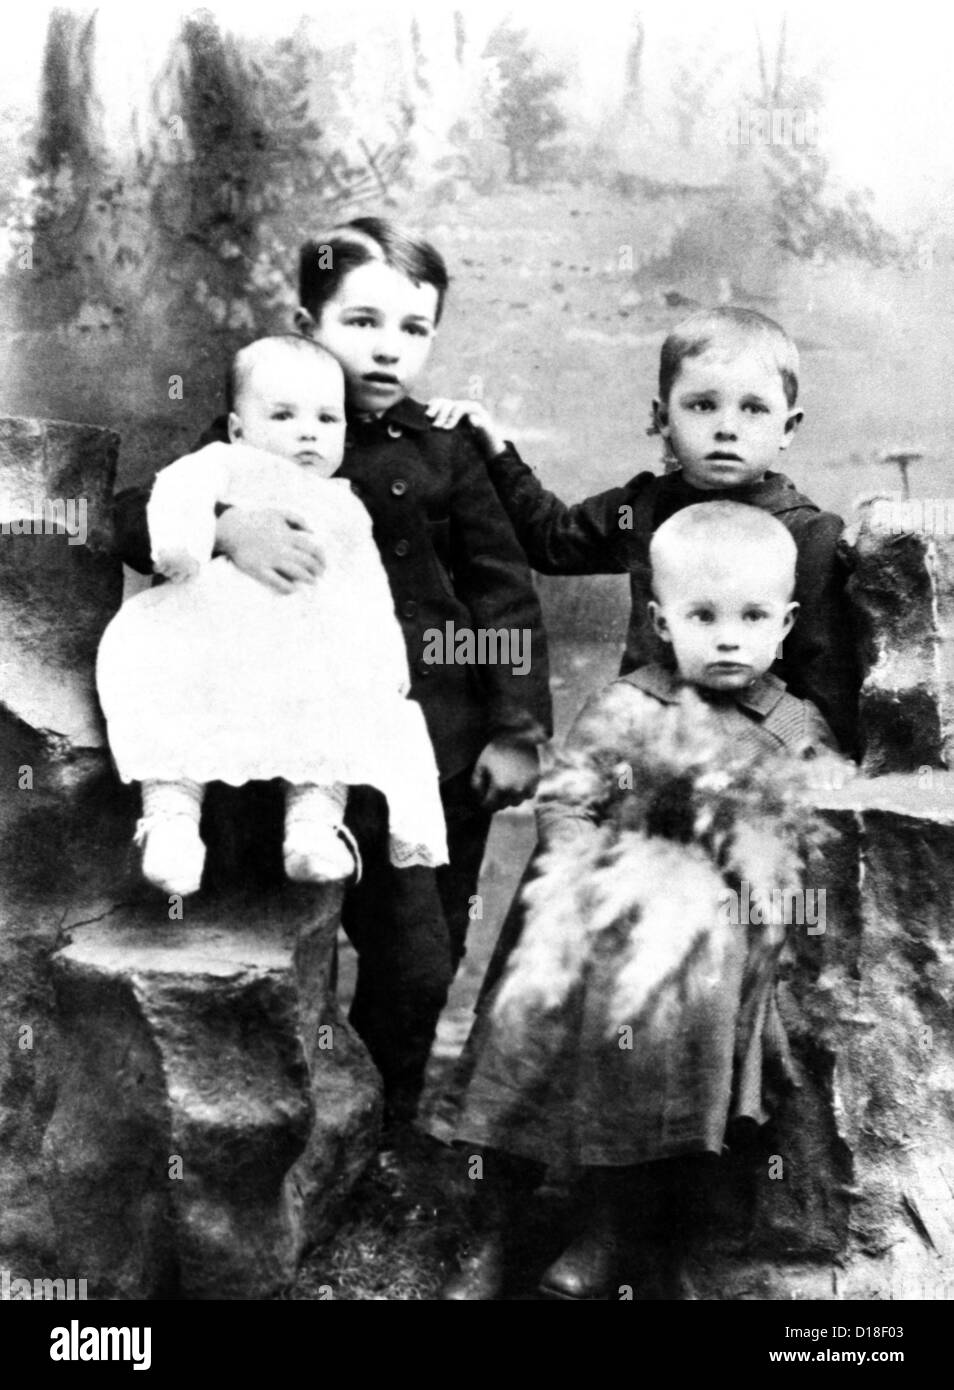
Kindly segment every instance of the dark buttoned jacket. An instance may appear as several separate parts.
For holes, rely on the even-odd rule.
[[[421,404],[406,398],[379,418],[349,421],[344,460],[336,475],[347,479],[368,511],[406,641],[412,695],[422,706],[443,780],[466,768],[490,739],[503,738],[534,746],[552,733],[547,644],[540,607],[529,567],[466,424],[448,432],[434,429]],[[146,508],[150,488],[140,487],[122,491],[115,500],[116,549],[127,564],[145,574],[151,570]],[[454,661],[454,655],[465,649],[451,639],[462,630],[521,633],[521,652],[529,654],[529,670],[519,675],[512,664]],[[227,439],[226,417],[219,417],[196,445]],[[471,651],[500,654],[500,646],[492,641]]]

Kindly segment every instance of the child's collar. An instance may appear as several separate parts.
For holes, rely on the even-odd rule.
[[[732,500],[733,497],[760,495],[773,492],[781,486],[792,486],[786,475],[768,469],[759,480],[734,488],[704,489],[696,488],[685,479],[683,470],[679,468],[664,476],[675,479],[679,487],[702,500]]]
[[[351,414],[348,418],[349,424],[367,428],[376,425],[386,427],[392,424],[404,428],[423,431],[429,428],[431,423],[423,405],[410,397],[405,397],[378,417],[362,414]]]
[[[797,489],[794,483],[786,474],[769,470],[761,481],[740,488],[706,491],[694,488],[684,480],[682,469],[661,476],[661,483],[666,495],[684,500],[684,504],[721,500],[735,500],[759,506],[779,517],[785,512],[809,510],[814,513],[820,512],[820,508]]]
[[[688,687],[677,672],[656,663],[629,673],[619,679],[647,692],[666,704],[675,704],[679,702],[681,692]],[[764,718],[768,716],[786,693],[786,683],[768,671],[743,690],[731,692],[731,702]],[[706,691],[696,690],[701,698],[706,699]]]

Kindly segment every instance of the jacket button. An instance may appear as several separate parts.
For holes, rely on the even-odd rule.
[[[393,423],[388,424],[387,433],[392,438],[400,438],[402,435],[402,429],[397,425]]]
[[[402,558],[408,555],[410,549],[410,545],[408,541],[404,539],[400,539],[394,546],[394,552],[395,556]]]
[[[412,618],[416,616],[418,609],[417,601],[412,600],[407,600],[402,604],[401,609],[402,615],[407,618]]]
[[[431,673],[431,667],[425,662],[422,660],[416,663],[416,672],[422,677],[428,677]]]
[[[397,497],[401,497],[407,492],[408,484],[404,479],[398,478],[392,481],[390,489],[392,494]]]

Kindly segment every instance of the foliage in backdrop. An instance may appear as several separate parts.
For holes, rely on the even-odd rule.
[[[511,191],[561,186],[657,209],[653,236],[637,249],[633,270],[675,285],[700,268],[732,295],[732,266],[756,246],[764,259],[852,256],[876,264],[902,261],[910,253],[877,225],[862,191],[836,193],[823,149],[809,139],[726,139],[724,112],[821,111],[824,87],[817,73],[795,70],[782,27],[773,49],[759,37],[748,60],[728,64],[692,48],[656,56],[669,72],[670,97],[661,107],[646,96],[646,30],[638,20],[625,53],[618,110],[597,129],[572,107],[572,71],[547,61],[527,31],[506,22],[478,43],[460,12],[453,13],[451,47],[435,56],[415,20],[396,49],[393,34],[324,44],[304,19],[288,36],[269,42],[232,35],[205,11],[186,17],[157,68],[130,148],[117,152],[104,137],[95,72],[97,17],[59,9],[50,16],[37,110],[1,113],[13,157],[0,197],[0,310],[6,342],[15,346],[6,381],[17,402],[42,412],[113,420],[161,414],[170,364],[188,359],[195,394],[217,389],[223,361],[240,342],[288,319],[298,245],[304,236],[358,212],[415,209],[435,218],[460,199],[498,200]],[[48,370],[54,343],[59,371]]]

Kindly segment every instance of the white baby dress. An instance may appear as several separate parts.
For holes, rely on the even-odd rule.
[[[344,479],[322,478],[307,466],[237,444],[212,444],[159,472],[146,513],[156,570],[178,580],[144,591],[126,602],[102,635],[96,679],[112,750],[121,780],[219,780],[233,785],[279,777],[293,783],[371,785],[385,794],[390,809],[391,861],[401,867],[447,862],[445,828],[435,759],[421,709],[411,698],[405,645],[367,512]],[[301,514],[321,547],[325,568],[315,582],[282,596],[241,572],[225,557],[212,558],[218,502],[254,509],[276,508]]]

